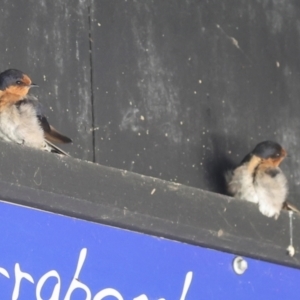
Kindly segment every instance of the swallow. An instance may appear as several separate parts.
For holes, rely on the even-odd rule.
[[[256,145],[256,147],[248,154],[247,154],[238,167],[233,170],[228,172],[225,176],[227,185],[227,190],[230,195],[236,198],[258,204],[259,209],[262,214],[268,217],[273,217],[277,219],[280,213],[281,209],[287,205],[286,199],[288,191],[287,179],[279,166],[288,153],[278,143],[270,141],[265,141]]]
[[[68,154],[53,144],[56,143],[72,143],[71,139],[63,135],[48,123],[47,119],[42,112],[42,107],[39,101],[33,96],[28,94],[29,90],[37,85],[32,82],[29,76],[19,70],[13,69],[8,69],[0,74],[0,136],[3,140],[50,152],[66,155]]]

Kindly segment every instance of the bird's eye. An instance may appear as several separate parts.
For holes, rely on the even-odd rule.
[[[16,81],[16,83],[17,85],[21,85],[23,83],[20,81]]]

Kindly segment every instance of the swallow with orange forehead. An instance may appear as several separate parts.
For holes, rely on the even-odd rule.
[[[286,202],[286,198],[288,193],[288,187],[286,178],[279,166],[287,154],[285,150],[278,143],[270,141],[265,141],[260,143],[244,158],[239,166],[226,174],[227,188],[229,194],[236,198],[258,204],[260,212],[267,217],[273,217],[277,219],[282,208],[287,208],[296,211],[298,210]]]
[[[37,87],[26,74],[21,71],[14,69],[10,69],[0,73],[0,138],[6,141],[15,143],[26,146],[64,155],[69,155],[54,144],[55,143],[70,143],[72,140],[61,134],[49,124],[41,109],[41,105],[35,97],[28,94],[30,88]]]

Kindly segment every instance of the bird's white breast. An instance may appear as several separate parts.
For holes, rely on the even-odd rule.
[[[24,103],[18,106],[14,105],[5,108],[0,114],[0,137],[7,141],[14,142],[36,148],[41,148],[45,146],[44,138],[44,134],[42,129],[37,118],[35,107],[30,103]]]
[[[288,189],[287,180],[280,168],[272,169],[278,172],[276,176],[272,176],[266,172],[258,172],[254,182],[255,189],[259,200],[259,210],[265,215],[271,217],[273,216],[278,217],[281,209],[286,199],[288,193]]]
[[[236,198],[251,202],[258,203],[261,213],[269,217],[278,217],[281,209],[286,199],[288,191],[287,180],[280,168],[276,167],[267,169],[262,169],[258,168],[255,172],[251,173],[248,169],[248,164],[244,164],[236,169],[227,178],[227,187],[230,194]]]

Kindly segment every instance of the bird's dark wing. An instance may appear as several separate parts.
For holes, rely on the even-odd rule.
[[[50,125],[47,120],[45,116],[41,114],[38,114],[37,117],[41,126],[45,133],[46,132],[50,132],[51,130]]]
[[[44,131],[45,142],[50,146],[52,154],[53,153],[61,154],[63,155],[70,156],[70,155],[52,143],[68,143],[72,142],[72,140],[56,131],[48,122],[45,116],[43,115],[37,115],[40,124]]]
[[[68,137],[64,135],[63,135],[57,131],[54,127],[50,125],[51,131],[50,133],[46,132],[45,133],[45,138],[50,141],[56,143],[72,143],[72,140]]]
[[[53,143],[71,143],[72,141],[71,139],[66,136],[63,135],[57,131],[54,127],[49,124],[45,116],[43,115],[37,115],[37,116],[39,120],[40,124],[44,131],[45,139]]]
[[[22,100],[28,102],[30,102],[35,108],[36,114],[39,122],[44,132],[45,142],[50,146],[51,150],[51,152],[68,156],[70,155],[52,143],[71,143],[72,141],[71,139],[66,136],[65,136],[60,133],[52,126],[49,123],[42,111],[42,106],[40,102],[35,97],[31,95],[27,95],[26,99]]]
[[[44,130],[45,138],[52,143],[71,143],[72,141],[71,139],[64,135],[58,132],[54,127],[50,125],[47,119],[43,113],[42,106],[40,102],[34,96],[30,95],[28,95],[24,101],[29,102],[34,106],[36,111],[37,117],[42,128]]]

